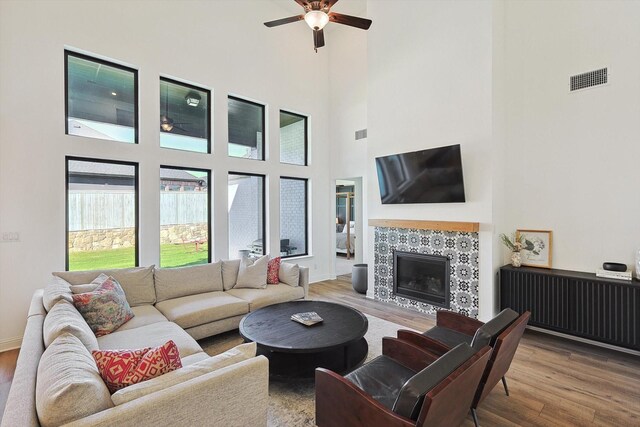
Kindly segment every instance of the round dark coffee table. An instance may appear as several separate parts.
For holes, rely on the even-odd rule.
[[[329,302],[313,301],[296,301],[267,306],[249,314],[242,319],[239,326],[240,335],[247,341],[257,342],[258,353],[267,356],[270,361],[270,374],[276,376],[312,376],[316,367],[324,367],[340,373],[349,370],[362,362],[367,355],[368,345],[364,337],[368,327],[368,320],[361,312],[346,306]],[[324,321],[309,327],[290,319],[292,314],[315,311]]]

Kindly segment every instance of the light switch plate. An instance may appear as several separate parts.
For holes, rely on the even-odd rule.
[[[18,232],[2,232],[1,239],[0,241],[3,243],[12,243],[19,242],[20,240],[20,233]]]

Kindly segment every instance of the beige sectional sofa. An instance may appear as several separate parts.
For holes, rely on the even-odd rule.
[[[249,312],[271,304],[306,298],[308,294],[308,268],[289,269],[284,283],[269,285],[265,288],[234,288],[238,272],[239,260],[175,269],[157,269],[150,267],[103,271],[55,273],[50,284],[34,294],[28,314],[27,324],[12,385],[0,427],[38,426],[51,423],[60,414],[52,413],[51,406],[77,419],[67,425],[86,426],[208,425],[233,426],[266,425],[268,390],[268,360],[262,356],[250,357],[220,369],[210,370],[211,360],[196,340],[238,328],[241,318]],[[61,394],[74,391],[73,381],[60,388],[59,383],[70,380],[59,373],[60,363],[71,372],[74,367],[65,366],[65,358],[53,354],[59,346],[74,357],[82,358],[95,349],[129,349],[161,345],[171,338],[179,348],[183,369],[146,381],[138,397],[125,401],[115,395],[101,406],[79,404],[65,409],[56,399]],[[102,272],[114,277],[122,286],[135,317],[110,334],[96,337],[69,301],[74,293],[87,292],[87,285]],[[190,370],[199,373],[183,381],[168,382],[173,373]],[[55,393],[45,387],[51,384],[58,384]],[[292,270],[298,275],[292,284]],[[91,403],[101,399],[90,398]]]

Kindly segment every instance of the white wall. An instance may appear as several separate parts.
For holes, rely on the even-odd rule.
[[[505,229],[528,228],[554,230],[553,265],[558,268],[593,271],[609,260],[633,264],[634,249],[640,247],[640,162],[640,1],[529,1],[506,3],[505,43],[507,134],[505,189],[508,207]],[[569,76],[609,66],[610,80],[609,85],[572,93],[568,91]]]
[[[367,42],[368,32],[350,27],[334,26],[326,38],[329,44],[329,70],[330,84],[329,101],[330,105],[329,114],[330,121],[329,134],[331,142],[331,174],[334,179],[347,179],[354,178],[355,187],[356,244],[355,263],[368,262],[368,245],[367,222],[368,218],[366,198],[368,185],[367,176],[367,139],[355,140],[355,131],[367,128]],[[366,4],[351,12],[359,16],[367,16]],[[335,199],[332,203],[335,213]]]
[[[327,202],[334,192],[330,178],[327,122],[328,118],[328,62],[326,49],[314,54],[308,29],[303,22],[269,30],[261,22],[286,16],[290,9],[289,2],[230,1],[162,3],[154,1],[119,2],[107,1],[2,1],[0,8],[0,231],[20,231],[20,243],[0,243],[0,350],[17,344],[24,327],[26,314],[32,292],[45,285],[51,272],[64,269],[65,220],[64,189],[64,156],[71,155],[140,162],[140,265],[151,265],[159,261],[159,168],[161,164],[213,169],[213,259],[227,255],[227,171],[232,170],[267,174],[269,242],[276,249],[279,241],[278,175],[309,176],[311,180],[311,224],[326,224],[326,228],[311,227],[312,257],[298,262],[311,267],[311,280],[330,276],[331,236],[328,232],[333,214]],[[112,58],[139,69],[140,103],[140,145],[133,145],[64,135],[64,77],[63,50],[66,46]],[[186,80],[213,89],[213,155],[159,149],[159,74]],[[248,97],[267,104],[268,162],[227,158],[226,97],[228,93]],[[311,169],[279,164],[279,108],[309,114]]]
[[[366,198],[369,218],[440,220],[480,222],[480,317],[485,319],[493,315],[492,216],[492,7],[491,1],[457,2],[371,1],[368,5],[368,15],[374,22],[368,35],[368,58],[367,119],[368,127],[367,176],[369,184]],[[461,143],[467,203],[461,204],[381,205],[374,157],[441,146]],[[373,229],[369,228],[369,260],[373,259]],[[373,278],[373,266],[370,262],[369,274]]]

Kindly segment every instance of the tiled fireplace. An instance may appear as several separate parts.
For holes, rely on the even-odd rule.
[[[374,299],[431,314],[440,309],[446,308],[477,319],[478,313],[478,290],[479,270],[478,265],[479,241],[477,232],[442,231],[437,230],[376,226],[374,230]],[[448,283],[448,291],[433,290],[446,283],[438,283],[440,275],[437,267],[420,269],[411,265],[420,262],[420,257],[410,257],[412,253],[418,255],[423,254],[432,256],[430,261],[446,258],[449,266]],[[398,292],[394,291],[394,258],[397,265],[397,255],[404,256],[407,266],[404,270],[415,270],[414,274],[409,271],[403,278],[404,284]],[[424,296],[430,293],[437,298],[430,304]],[[421,295],[415,293],[416,289],[425,291]]]

